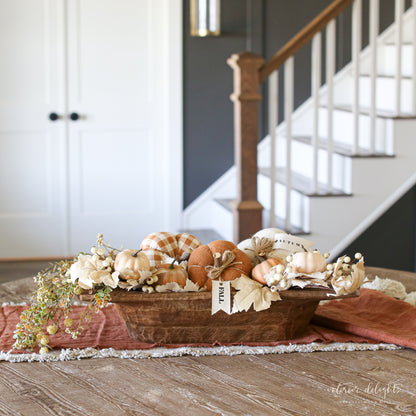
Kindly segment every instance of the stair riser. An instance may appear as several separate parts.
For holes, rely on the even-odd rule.
[[[391,44],[387,45],[380,45],[377,54],[377,74],[382,75],[395,76],[396,72],[396,46]],[[413,45],[402,45],[402,65],[401,72],[402,76],[413,77]],[[370,75],[370,58],[366,57],[361,63],[360,73]]]
[[[352,113],[348,111],[334,110],[333,117],[334,140],[344,145],[352,147],[354,139],[355,130],[354,129],[354,117]],[[378,117],[376,119],[376,133],[375,150],[381,153],[393,154],[392,146],[392,142],[387,134],[389,119]],[[366,149],[370,149],[371,125],[371,120],[369,115],[363,114],[359,114],[359,147]],[[328,112],[327,108],[320,108],[319,113],[319,134],[323,139],[328,137],[327,121],[328,119]]]
[[[309,211],[308,198],[296,191],[291,191],[291,224],[302,229],[306,232],[309,232]],[[258,195],[259,201],[265,209],[270,209],[270,179],[262,175],[258,175]],[[286,214],[286,193],[285,186],[275,183],[275,212],[277,216],[285,218]]]
[[[293,171],[309,178],[313,178],[313,147],[309,144],[304,143],[292,140],[292,169]],[[333,170],[332,181],[335,188],[342,190],[347,193],[349,192],[350,182],[347,176],[350,171],[349,167],[351,158],[338,154],[333,154]],[[319,149],[318,154],[318,183],[326,184],[328,180],[328,152],[323,149]],[[277,166],[285,166],[286,156],[286,138],[280,138],[277,140],[276,153],[276,160]],[[262,165],[267,166],[268,164]]]
[[[376,80],[376,109],[395,112],[396,110],[395,106],[396,98],[396,80],[393,78],[384,78],[378,77]],[[412,79],[401,79],[400,83],[401,89],[401,106],[400,111],[404,113],[412,113],[413,107],[412,101],[413,83]],[[360,93],[360,107],[369,108],[371,103],[371,81],[369,77],[360,77],[359,89]]]
[[[381,111],[396,112],[396,82],[394,78],[377,77],[376,82],[376,109]],[[352,76],[338,85],[335,97],[335,101],[336,105],[352,105],[354,88]],[[401,79],[401,107],[400,111],[407,114],[412,113],[412,99],[413,83],[411,79]],[[369,76],[361,76],[359,80],[359,106],[363,108],[370,108],[371,100],[371,81]]]

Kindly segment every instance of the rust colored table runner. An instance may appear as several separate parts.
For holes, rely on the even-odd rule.
[[[416,349],[416,308],[404,302],[396,300],[377,291],[362,289],[360,297],[331,302],[318,308],[312,322],[303,336],[295,339],[270,343],[248,343],[244,345],[257,346],[271,346],[289,344],[306,344],[314,342],[321,342],[325,343],[336,342],[376,343],[381,342],[391,343]],[[50,347],[54,349],[71,348],[84,348],[91,347],[99,349],[111,347],[118,350],[150,349],[159,346],[174,348],[188,345],[172,345],[150,344],[135,341],[130,338],[125,327],[113,305],[111,305],[96,314],[87,330],[77,339],[72,339],[68,334],[58,334],[50,337]],[[13,343],[13,332],[23,310],[26,306],[4,306],[0,311],[0,351],[9,351]],[[72,317],[75,322],[85,308],[78,306],[74,308]],[[213,344],[197,344],[203,346],[232,345],[215,343]]]

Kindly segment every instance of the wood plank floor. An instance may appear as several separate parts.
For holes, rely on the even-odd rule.
[[[53,260],[43,260],[41,261],[0,261],[0,284],[16,280],[23,278],[35,276],[38,272],[48,267],[51,261],[53,262]]]

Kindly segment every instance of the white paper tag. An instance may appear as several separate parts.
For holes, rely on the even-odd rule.
[[[292,253],[305,251],[309,251],[314,244],[314,243],[308,240],[302,238],[287,234],[283,233],[276,233],[275,236],[275,240],[274,249],[280,249],[288,251]]]
[[[221,310],[225,312],[230,315],[231,313],[231,288],[230,281],[224,281],[212,280],[212,315]]]

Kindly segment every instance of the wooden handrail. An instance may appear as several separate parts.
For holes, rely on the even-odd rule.
[[[321,31],[331,20],[335,18],[352,3],[355,1],[353,0],[336,0],[324,10],[306,26],[300,31],[289,41],[267,62],[259,69],[259,79],[260,83],[264,82],[273,71],[277,69],[291,56],[292,56],[307,43],[312,39],[314,35]]]
[[[336,0],[322,12],[303,29],[299,32],[266,63],[263,58],[252,53],[246,52],[232,55],[226,62],[234,69],[234,91],[231,98],[234,103],[234,146],[237,186],[236,198],[233,202],[232,208],[234,221],[234,242],[238,242],[249,237],[262,228],[262,206],[257,199],[257,154],[258,132],[258,105],[262,98],[258,91],[260,84],[266,80],[271,73],[279,67],[324,28],[355,0]]]

